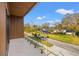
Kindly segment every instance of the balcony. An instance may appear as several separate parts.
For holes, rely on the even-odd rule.
[[[31,44],[30,46],[30,42],[28,42],[23,38],[18,38],[16,39],[11,39],[10,42],[9,47],[8,56],[46,56],[46,54],[42,53],[44,54],[41,54],[41,50],[38,48],[33,48],[35,47]]]

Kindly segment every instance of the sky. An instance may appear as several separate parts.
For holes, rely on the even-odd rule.
[[[69,14],[79,13],[79,3],[77,2],[39,2],[41,3],[37,3],[27,15],[25,15],[24,20],[24,24],[28,24],[27,23],[31,24],[40,25],[46,23],[53,24],[59,22],[61,22],[63,19],[64,15]]]

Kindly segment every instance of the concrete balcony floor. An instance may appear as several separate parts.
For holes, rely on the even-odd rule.
[[[31,44],[30,46],[30,42],[28,42],[23,38],[20,38],[16,39],[11,39],[9,45],[8,57],[9,56],[46,56],[46,54],[42,54],[40,53],[40,49],[38,48],[33,48],[35,47]]]

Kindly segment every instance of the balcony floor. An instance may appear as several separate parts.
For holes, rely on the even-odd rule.
[[[31,44],[30,46],[30,42],[28,42],[23,38],[20,38],[16,39],[11,39],[9,45],[8,57],[9,56],[47,56],[45,54],[41,54],[40,51],[40,49],[38,48],[33,48],[35,47]]]

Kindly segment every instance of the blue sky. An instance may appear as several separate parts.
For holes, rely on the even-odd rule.
[[[64,17],[64,14],[65,16],[68,12],[70,14],[79,13],[79,3],[77,2],[40,2],[42,3],[38,3],[26,16],[25,14],[24,20],[24,24],[26,24],[27,23],[40,25],[44,23],[48,23],[53,24],[57,22],[61,22],[63,17]]]

